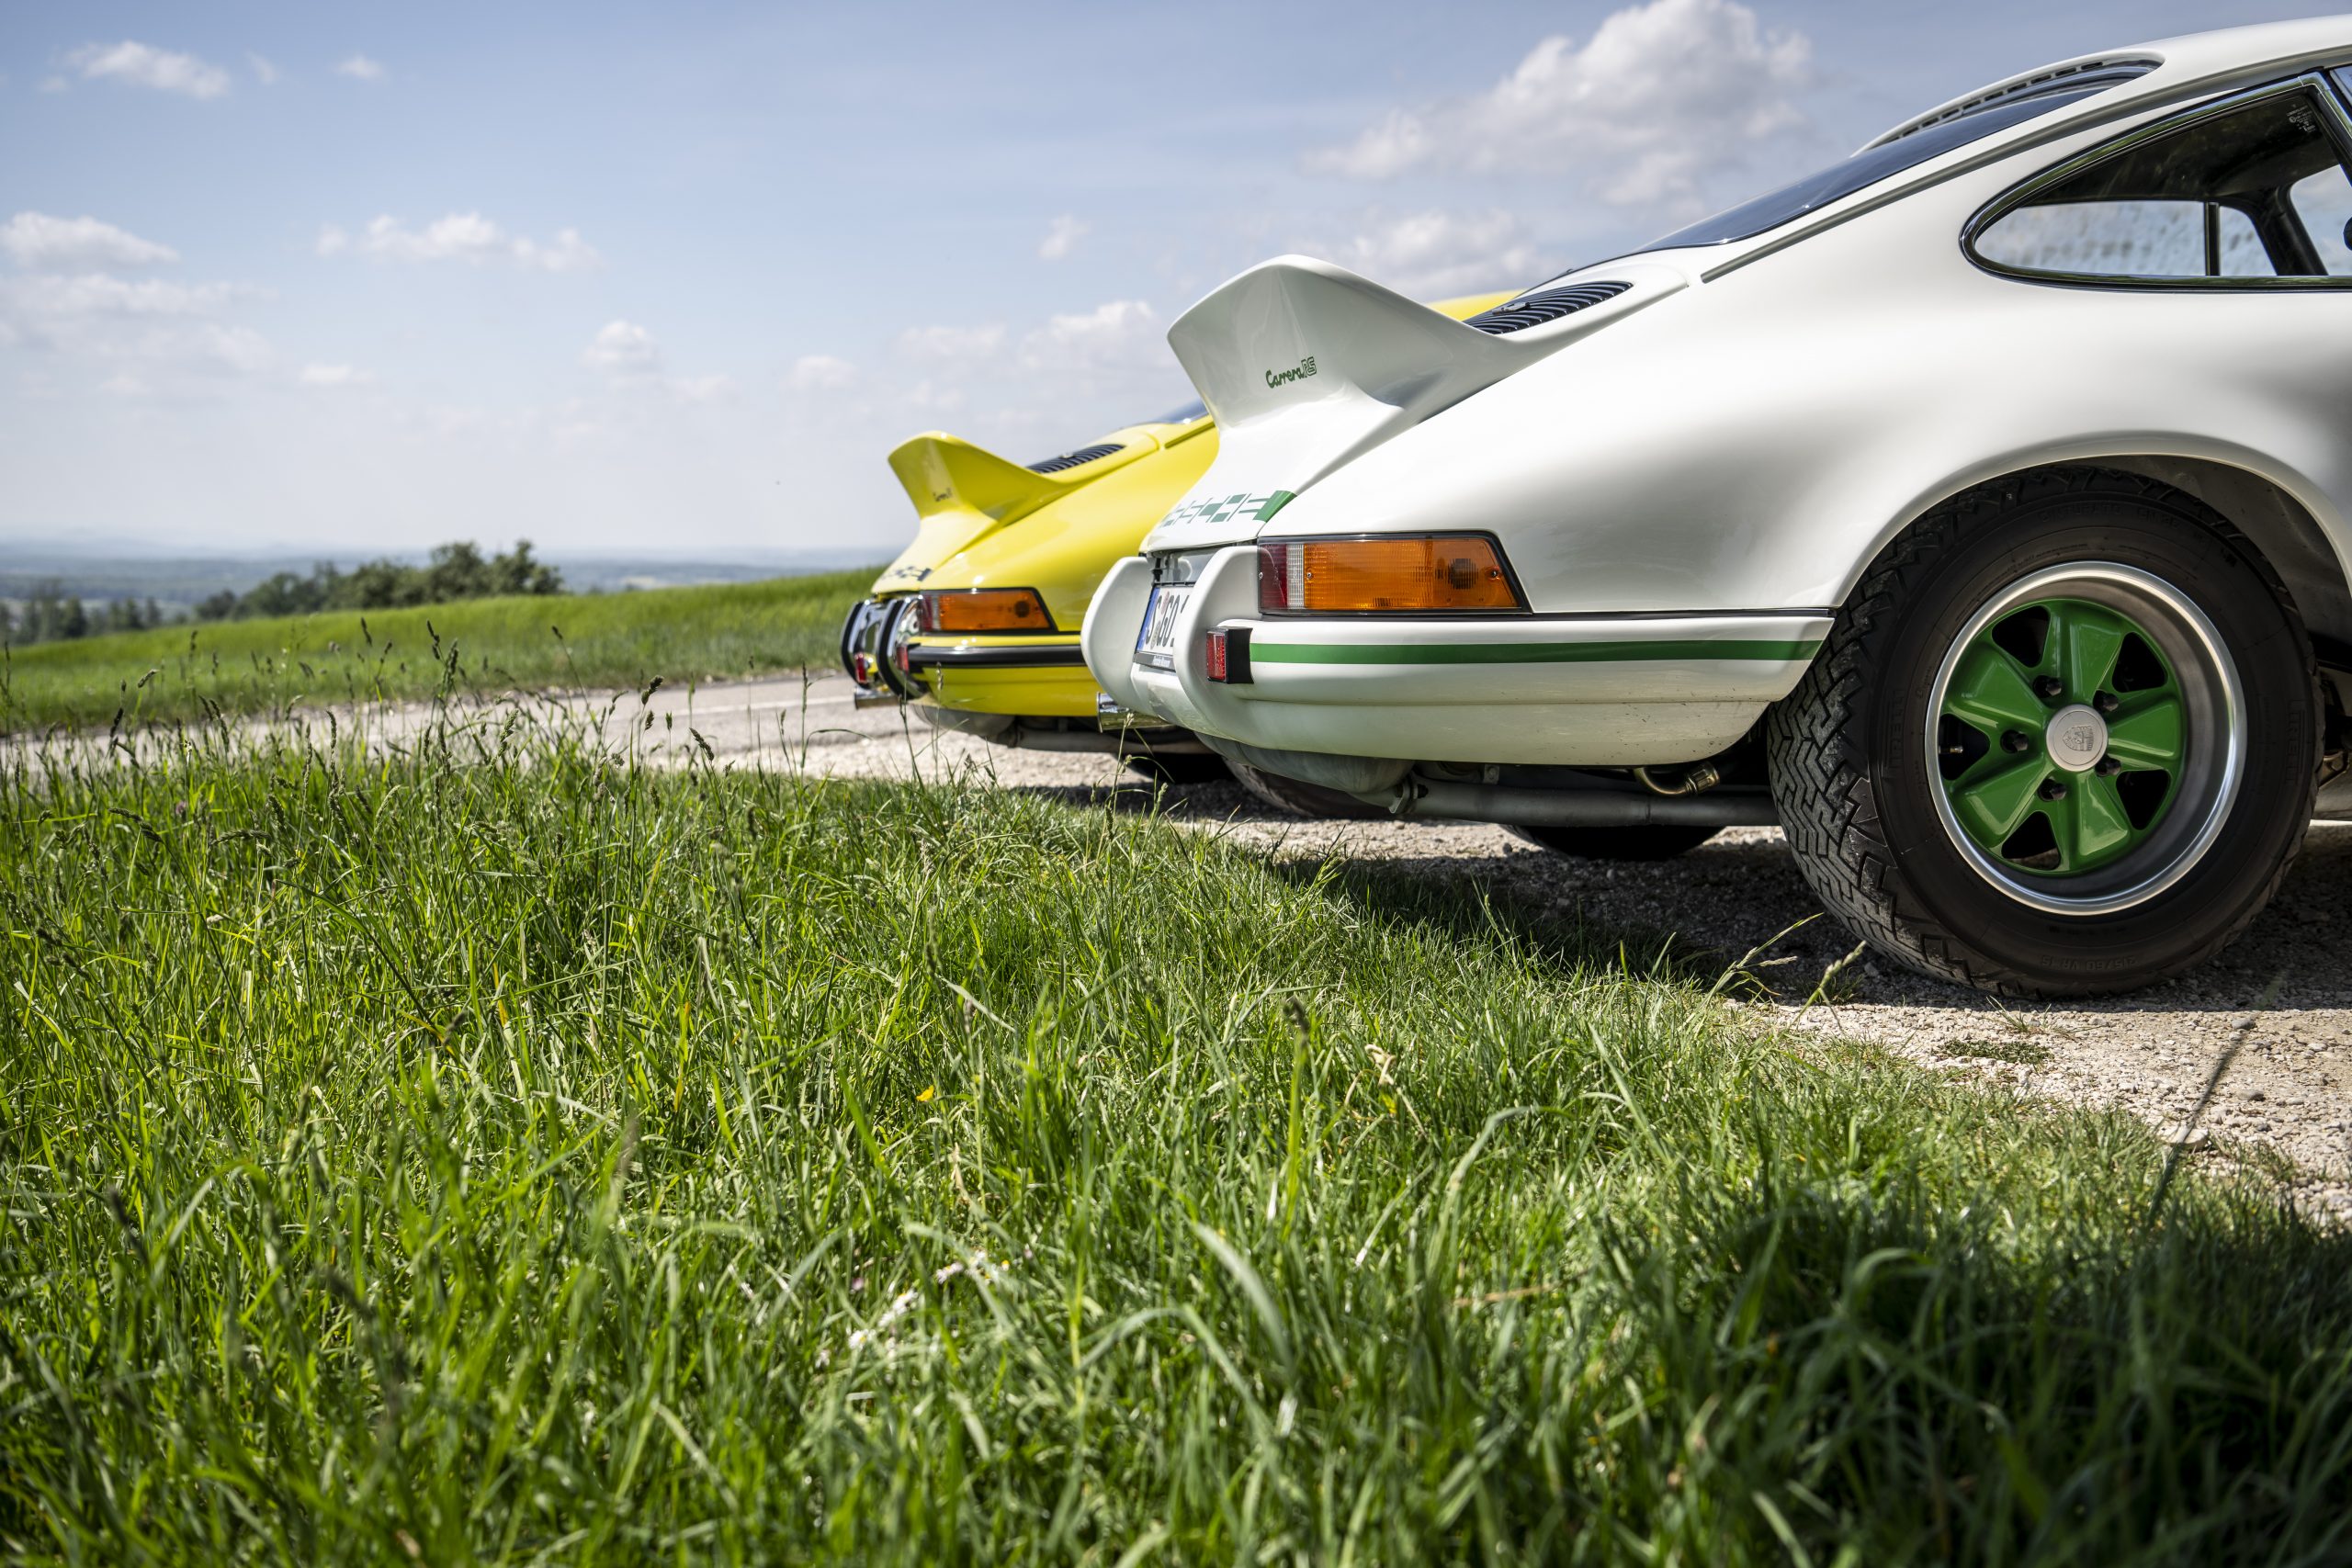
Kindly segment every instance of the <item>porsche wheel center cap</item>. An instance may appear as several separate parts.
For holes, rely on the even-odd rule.
[[[2105,719],[2092,706],[2077,704],[2060,709],[2049,720],[2045,733],[2046,752],[2052,763],[2064,770],[2078,773],[2089,771],[2103,758],[2108,746],[2108,728]]]

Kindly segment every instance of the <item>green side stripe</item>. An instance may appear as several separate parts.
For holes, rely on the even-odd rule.
[[[1295,498],[1295,493],[1285,491],[1275,491],[1257,513],[1257,520],[1261,523],[1269,521],[1289,502]]]
[[[1696,660],[1793,660],[1812,658],[1820,646],[1819,640],[1726,639],[1449,644],[1338,644],[1263,642],[1253,639],[1249,651],[1252,661],[1295,664],[1484,664]]]

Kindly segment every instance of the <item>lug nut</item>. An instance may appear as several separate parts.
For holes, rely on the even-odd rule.
[[[2094,696],[2092,704],[2096,710],[2104,715],[2115,712],[2120,706],[2120,698],[2110,692],[2101,691]]]
[[[2102,757],[2095,765],[2094,772],[2100,776],[2107,777],[2112,776],[2122,771],[2120,763],[2111,758]]]
[[[2064,684],[2057,677],[2045,675],[2035,679],[2033,688],[2041,698],[2048,701],[2054,701],[2064,694]]]
[[[2043,782],[2039,787],[2038,794],[2042,800],[2053,802],[2064,799],[2067,794],[2066,786],[2063,782],[2056,779],[2051,779]]]
[[[2012,753],[2023,753],[2030,748],[2030,739],[2021,731],[2011,729],[2005,731],[2000,739],[2003,750]]]

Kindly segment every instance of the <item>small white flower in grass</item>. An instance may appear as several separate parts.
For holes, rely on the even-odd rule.
[[[883,1337],[920,1302],[920,1291],[910,1288],[897,1295],[881,1313],[871,1328],[853,1331],[848,1337],[848,1347],[853,1352]]]
[[[1010,1260],[992,1262],[984,1250],[976,1249],[967,1259],[946,1265],[934,1273],[934,1283],[944,1284],[959,1275],[969,1275],[977,1284],[992,1287],[1001,1280],[1004,1271],[1011,1267]]]

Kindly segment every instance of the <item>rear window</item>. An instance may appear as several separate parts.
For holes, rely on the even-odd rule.
[[[1804,178],[1655,241],[1645,251],[1711,245],[1751,238],[1800,218],[1947,152],[2084,99],[2153,70],[2154,62],[2129,62],[2081,71],[2024,86],[1864,151]]]

